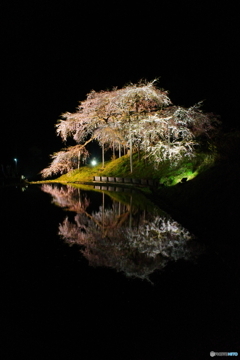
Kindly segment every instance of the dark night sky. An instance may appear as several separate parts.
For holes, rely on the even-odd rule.
[[[116,86],[121,87],[130,81],[136,82],[142,78],[149,80],[160,77],[159,86],[171,91],[169,96],[176,105],[188,106],[206,98],[205,109],[220,115],[226,129],[239,128],[237,99],[239,76],[239,17],[236,5],[231,7],[229,2],[210,1],[206,6],[200,2],[180,1],[178,4],[152,1],[145,2],[143,7],[139,2],[117,3],[110,7],[105,3],[79,2],[79,6],[67,1],[56,6],[49,1],[19,3],[8,1],[0,6],[1,22],[1,133],[0,138],[1,162],[11,161],[12,157],[18,157],[21,163],[29,161],[29,149],[36,147],[42,152],[44,167],[48,162],[48,154],[60,150],[62,144],[55,134],[54,126],[61,113],[74,110],[78,104],[91,89],[102,90]]]

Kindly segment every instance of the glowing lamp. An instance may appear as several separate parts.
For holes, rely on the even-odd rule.
[[[95,159],[91,161],[91,165],[93,166],[97,165],[97,161]]]

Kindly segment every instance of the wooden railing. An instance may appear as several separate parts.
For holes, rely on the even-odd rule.
[[[158,182],[158,181],[151,179],[140,179],[128,178],[116,177],[98,176],[94,176],[93,179],[94,182],[101,183],[121,184],[131,184],[143,186],[157,186]]]

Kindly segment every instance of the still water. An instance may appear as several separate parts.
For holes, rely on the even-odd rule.
[[[206,244],[201,237],[201,232],[194,234],[142,194],[119,188],[105,190],[45,184],[39,187],[1,189],[3,263],[4,267],[3,295],[4,299],[4,354],[3,359],[19,358],[32,359],[94,359],[98,358],[127,359],[201,359],[210,358],[210,351],[239,351],[239,304],[238,269],[214,246]]]

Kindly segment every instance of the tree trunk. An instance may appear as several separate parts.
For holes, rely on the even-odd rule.
[[[102,168],[104,168],[104,159],[105,161],[104,156],[104,142],[102,145]]]
[[[130,142],[130,171],[132,174],[133,170],[133,164],[132,149],[132,139],[131,126],[129,126],[129,130]]]
[[[169,124],[167,124],[168,139],[168,152],[170,158],[170,137]]]
[[[121,156],[121,145],[119,141],[119,159]]]
[[[115,143],[113,143],[113,159],[114,161],[116,157],[115,156]]]
[[[78,157],[78,170],[80,167],[80,160],[81,152],[79,150]]]

